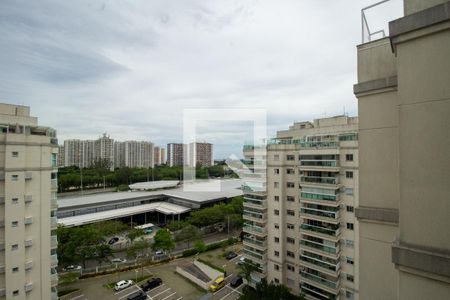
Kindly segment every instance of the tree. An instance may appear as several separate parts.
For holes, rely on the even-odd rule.
[[[127,234],[127,238],[129,239],[131,244],[133,244],[134,240],[141,236],[145,235],[145,231],[143,229],[137,228],[132,228]]]
[[[140,259],[138,258],[143,258],[145,253],[146,253],[148,248],[150,247],[150,243],[146,240],[144,239],[140,239],[131,245],[131,246],[127,251],[127,257],[131,258],[131,257],[135,258],[136,262]],[[141,265],[141,278],[143,275],[143,269],[144,265],[142,263]]]
[[[109,244],[100,244],[95,247],[95,258],[99,264],[100,264],[109,260],[109,257],[112,256],[112,250]]]
[[[106,182],[105,177],[111,167],[112,164],[110,160],[106,158],[99,158],[94,160],[91,166],[97,173],[103,180],[103,186],[105,189],[106,185]]]
[[[243,293],[238,300],[253,300],[257,299],[262,300],[270,300],[274,299],[281,300],[304,300],[304,296],[302,295],[299,296],[291,294],[289,288],[283,285],[275,284],[272,283],[268,284],[266,280],[262,278],[261,282],[257,283],[255,290],[247,286],[243,289]]]
[[[198,240],[201,238],[201,234],[199,230],[196,226],[192,225],[189,224],[179,230],[175,235],[175,241],[180,242],[187,242],[187,246],[189,249],[190,245],[190,242]]]
[[[116,170],[116,178],[118,182],[118,183],[125,184],[129,184],[133,173],[131,169],[127,167],[123,167]]]
[[[154,242],[151,249],[155,250],[159,249],[164,251],[168,251],[169,252],[175,248],[175,243],[170,232],[166,229],[162,229],[158,230],[154,237]]]
[[[252,273],[257,271],[258,270],[258,266],[248,259],[245,259],[243,263],[239,265],[238,266],[239,271],[238,274],[247,280],[248,283],[252,282],[251,281],[251,275]]]

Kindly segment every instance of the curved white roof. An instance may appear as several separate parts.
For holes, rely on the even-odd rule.
[[[175,187],[179,184],[179,180],[163,180],[159,181],[141,182],[129,185],[130,190],[153,190],[158,189]]]

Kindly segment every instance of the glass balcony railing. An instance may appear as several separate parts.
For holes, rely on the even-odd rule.
[[[303,166],[322,167],[337,167],[338,165],[338,161],[336,160],[301,160],[300,165]]]
[[[243,241],[246,243],[248,243],[258,246],[262,247],[266,247],[267,245],[267,241],[262,241],[254,239],[248,238],[249,237],[244,237]]]
[[[55,216],[56,217],[51,217],[51,227],[57,227],[57,217]]]
[[[339,183],[339,181],[337,177],[325,177],[307,176],[301,176],[300,179],[300,181],[304,183],[323,184],[330,184],[335,185]]]
[[[334,141],[302,141],[299,143],[301,147],[308,148],[335,148],[338,146],[338,142]]]
[[[308,215],[321,217],[328,218],[336,220],[339,218],[339,212],[328,212],[312,209],[305,208],[301,208],[300,212],[303,214]]]
[[[243,211],[243,215],[244,219],[246,217],[253,218],[261,220],[265,220],[267,216],[265,213],[252,212],[250,211],[245,210]]]
[[[334,289],[337,289],[338,284],[338,280],[336,281],[329,280],[320,276],[305,272],[306,271],[302,271],[301,274],[303,277],[311,280],[326,286],[330,287]]]
[[[248,198],[244,196],[244,205],[247,204],[251,205],[255,205],[265,207],[267,203],[267,201],[265,200],[254,199]]]
[[[333,195],[321,194],[305,192],[301,192],[300,195],[301,198],[307,199],[318,200],[333,201],[335,202],[339,200],[339,195]]]
[[[300,244],[305,246],[319,250],[327,253],[334,254],[338,254],[340,250],[339,249],[338,247],[334,248],[334,247],[327,246],[314,242],[305,240],[301,239],[303,240],[300,240]]]
[[[334,264],[324,262],[319,259],[315,259],[304,255],[301,255],[299,259],[306,262],[331,271],[336,272],[339,270],[340,266],[339,262],[337,262]]]
[[[300,228],[304,230],[310,231],[322,234],[333,236],[337,237],[340,233],[339,227],[335,228],[336,229],[330,228],[326,228],[318,226],[306,224],[301,224]]]
[[[260,253],[247,249],[249,248],[244,248],[243,251],[245,254],[254,258],[258,259],[262,261],[265,261],[267,255],[265,254],[267,253]]]
[[[253,233],[260,233],[265,234],[266,232],[266,228],[264,227],[257,226],[244,224],[243,229],[245,231]]]
[[[58,188],[58,184],[57,179],[51,179],[51,187],[52,189],[56,189]]]

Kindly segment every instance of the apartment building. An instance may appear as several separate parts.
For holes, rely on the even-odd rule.
[[[185,161],[186,149],[184,148],[186,148],[185,144],[179,143],[170,143],[168,144],[167,145],[167,162],[168,166],[172,167],[175,166],[183,166]]]
[[[58,145],[58,167],[64,167],[65,155],[64,145]]]
[[[166,162],[166,149],[161,147],[160,150],[160,160],[161,164],[166,164],[167,160]]]
[[[161,148],[158,146],[154,146],[154,150],[153,155],[154,159],[154,163],[155,167],[157,165],[161,165]]]
[[[70,139],[64,141],[64,166],[75,166],[85,168],[91,167],[95,159],[100,159],[101,147],[102,142],[98,142],[95,140],[88,140]],[[105,141],[103,144],[107,144]]]
[[[125,167],[125,143],[117,141],[115,141],[114,144],[114,167],[117,168],[121,168]]]
[[[253,283],[256,283],[267,276],[267,224],[268,220],[267,215],[267,209],[268,205],[267,196],[266,163],[266,144],[261,145],[245,145],[243,150],[245,167],[249,169],[239,170],[239,175],[243,182],[244,201],[243,204],[244,208],[243,215],[244,223],[243,230],[244,234],[243,241],[243,256],[257,266],[258,270],[251,275]]]
[[[124,144],[125,152],[124,156],[125,158],[125,166],[132,168],[149,168],[154,166],[154,162],[153,160],[154,156],[154,152],[153,143],[149,142],[141,141],[125,141]]]
[[[404,17],[389,23],[389,37],[364,43],[358,46],[358,83],[353,87],[358,100],[360,127],[359,143],[360,195],[359,205],[355,211],[359,221],[360,263],[360,299],[448,299],[450,295],[450,205],[449,173],[450,159],[449,153],[450,137],[450,2],[442,0],[404,0]]]
[[[276,138],[268,141],[267,149],[267,280],[286,285],[295,293],[304,293],[308,299],[359,299],[358,277],[358,225],[353,211],[358,204],[358,117],[337,116],[330,118],[317,119],[312,122],[296,122],[287,130],[279,131]]]
[[[94,141],[94,160],[97,159],[106,160],[110,162],[111,162],[111,170],[115,169],[114,168],[114,140],[110,138],[110,136],[105,133],[103,133],[102,137],[101,137]]]
[[[56,232],[56,216],[57,168],[58,146],[55,129],[38,125],[38,119],[30,115],[30,107],[6,104],[0,104],[0,125],[1,129],[0,138],[0,299],[57,299],[57,293],[56,289],[58,282],[56,270],[57,264],[56,249],[57,245]]]
[[[202,143],[195,143],[190,143],[187,148],[188,152],[187,153],[187,164],[193,167],[198,166],[205,167],[209,167],[214,165],[213,154],[213,144],[204,142]]]

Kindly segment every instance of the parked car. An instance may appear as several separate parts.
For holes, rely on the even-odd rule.
[[[111,245],[119,241],[119,238],[118,237],[115,237],[111,238],[108,242],[109,245]]]
[[[234,288],[239,287],[243,282],[243,278],[241,276],[237,276],[231,281],[230,286]]]
[[[244,264],[245,260],[246,260],[245,257],[241,257],[237,262],[238,265],[240,265]]]
[[[162,279],[160,278],[153,278],[149,280],[142,285],[141,288],[144,292],[146,292],[161,285],[162,283]]]
[[[136,292],[135,292],[129,295],[126,299],[129,300],[141,300],[148,299],[146,293],[142,291],[138,291]]]
[[[68,265],[70,266],[66,266],[64,269],[63,267],[63,271],[67,272],[72,271],[77,271],[82,269],[82,267],[78,265]]]
[[[115,258],[111,260],[111,263],[124,263],[128,260],[120,258],[119,258]]]
[[[114,288],[117,291],[124,289],[131,286],[132,284],[133,286],[133,281],[131,280],[122,280],[118,282],[117,282]]]
[[[220,289],[225,285],[225,281],[223,276],[219,276],[210,286],[210,291],[213,292],[214,292]]]
[[[227,253],[226,258],[228,260],[230,260],[238,256],[237,255],[235,252],[231,251]]]
[[[161,250],[157,250],[155,253],[155,255],[162,255],[165,253]]]

